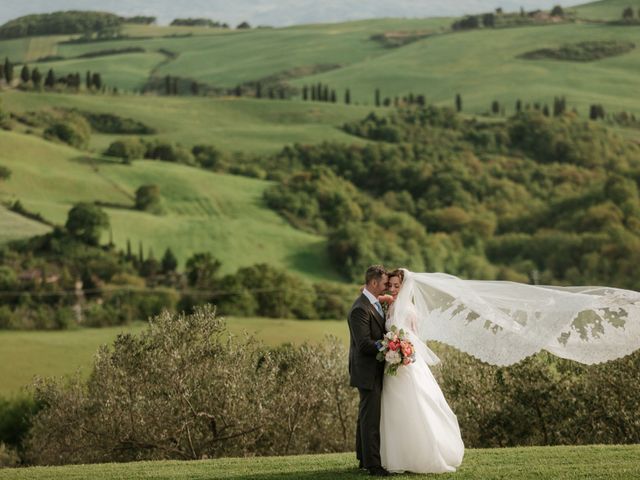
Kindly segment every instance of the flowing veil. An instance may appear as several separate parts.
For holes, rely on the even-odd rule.
[[[393,306],[393,320],[406,329],[412,327],[419,339],[441,341],[493,365],[510,365],[544,349],[554,355],[587,364],[601,363],[627,355],[640,348],[640,292],[607,287],[591,286],[573,287],[537,286],[505,281],[487,281],[465,280],[444,273],[417,273],[404,270],[405,274],[403,285]]]

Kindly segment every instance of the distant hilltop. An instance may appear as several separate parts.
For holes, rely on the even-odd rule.
[[[504,0],[500,1],[476,0],[457,0],[453,2],[427,2],[420,0],[397,0],[393,2],[386,0],[325,0],[319,9],[317,1],[307,0],[237,0],[233,2],[218,0],[195,0],[183,3],[166,0],[159,0],[152,2],[141,0],[107,0],[88,6],[86,0],[31,0],[27,2],[7,2],[0,11],[0,24],[28,14],[42,13],[66,10],[96,10],[113,12],[118,15],[129,17],[137,16],[156,17],[159,25],[169,25],[175,18],[206,17],[232,25],[237,25],[245,21],[253,25],[284,26],[303,24],[337,22],[364,19],[394,17],[455,17],[467,14],[475,14],[500,8],[506,11],[515,11],[524,8],[528,10],[547,9],[557,4],[567,7],[585,3],[580,1],[552,2],[545,0]],[[632,6],[638,4],[638,0],[630,0],[626,3]]]

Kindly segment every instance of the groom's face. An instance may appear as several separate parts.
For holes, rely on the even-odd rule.
[[[369,290],[370,290],[372,294],[376,295],[381,295],[386,289],[388,278],[386,274],[384,274],[377,280],[374,279],[371,283]]]

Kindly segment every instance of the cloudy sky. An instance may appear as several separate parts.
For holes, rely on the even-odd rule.
[[[286,26],[296,24],[324,22],[333,22],[366,18],[393,17],[457,16],[468,13],[479,13],[493,10],[497,7],[501,7],[506,11],[517,11],[521,6],[528,10],[539,8],[548,9],[557,4],[568,6],[579,4],[588,1],[509,0],[306,0],[118,0],[21,0],[0,0],[0,24],[22,15],[72,9],[109,11],[128,16],[138,14],[156,16],[161,24],[167,24],[175,17],[205,17],[235,25],[245,20],[254,25]]]

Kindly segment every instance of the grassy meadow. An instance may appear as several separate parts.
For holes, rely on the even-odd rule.
[[[0,480],[44,480],[64,478],[70,480],[90,478],[97,480],[136,479],[174,480],[178,479],[295,480],[330,480],[337,479],[352,480],[365,478],[365,473],[357,470],[354,453],[333,454],[280,457],[233,458],[182,462],[174,461],[124,463],[116,464],[74,465],[59,467],[39,467],[0,470]],[[392,477],[399,479],[453,479],[460,480],[475,479],[492,480],[514,478],[523,480],[542,479],[571,480],[631,480],[640,476],[640,445],[622,446],[575,446],[510,448],[498,449],[466,449],[464,462],[456,473],[435,475],[399,475]]]
[[[156,134],[144,138],[158,138],[188,146],[199,144],[212,144],[221,150],[229,152],[240,151],[250,153],[269,153],[277,151],[287,144],[300,143],[316,143],[322,141],[362,142],[346,134],[339,128],[344,123],[362,118],[371,111],[371,107],[338,105],[297,101],[275,101],[229,98],[165,97],[126,95],[117,96],[6,92],[2,94],[3,109],[19,113],[54,108],[75,108],[82,111],[98,113],[113,113],[140,121],[158,130]],[[96,152],[103,152],[112,140],[123,137],[119,135],[92,134],[90,149]]]
[[[50,230],[49,227],[41,223],[27,218],[11,211],[0,205],[0,244],[13,240],[43,234]]]
[[[86,376],[90,371],[92,359],[99,345],[111,343],[119,333],[140,333],[146,326],[146,322],[139,322],[132,325],[120,327],[90,328],[82,328],[64,331],[12,331],[0,330],[0,396],[13,396],[32,381],[34,376],[60,376],[72,374],[78,369]],[[345,321],[312,320],[304,321],[264,318],[238,318],[232,317],[227,319],[227,324],[231,333],[241,335],[246,332],[254,335],[268,345],[275,346],[286,342],[297,343],[321,341],[327,334],[336,336],[346,344],[348,337],[348,329]]]
[[[591,62],[576,62],[549,60],[528,60],[517,58],[521,54],[535,49],[559,47],[564,44],[600,40],[634,41],[638,34],[637,27],[616,27],[599,24],[565,24],[501,29],[486,29],[434,36],[391,51],[385,55],[351,65],[344,68],[293,81],[297,85],[313,82],[327,83],[340,91],[351,87],[354,100],[362,102],[370,101],[374,90],[380,87],[382,96],[394,97],[412,92],[425,94],[428,100],[437,104],[452,105],[455,93],[461,93],[464,111],[476,113],[489,112],[491,101],[496,100],[505,105],[507,113],[514,113],[517,98],[528,104],[536,102],[552,104],[554,96],[565,96],[570,108],[576,107],[586,117],[590,103],[602,103],[608,111],[628,110],[640,113],[640,100],[635,93],[640,72],[640,47],[627,54]]]
[[[39,64],[40,71],[52,67],[60,74],[88,70],[101,72],[106,84],[126,90],[140,89],[149,77],[170,75],[188,78],[217,87],[231,87],[246,82],[262,80],[275,75],[283,75],[294,86],[323,82],[336,89],[340,100],[348,87],[355,103],[372,105],[375,88],[380,88],[384,97],[402,96],[410,92],[425,94],[430,102],[452,105],[456,93],[461,93],[465,111],[478,114],[488,111],[491,101],[497,100],[505,105],[507,112],[513,111],[515,101],[550,103],[555,96],[565,95],[570,106],[586,114],[591,103],[601,103],[610,112],[625,110],[640,112],[640,101],[635,93],[640,65],[640,47],[623,55],[590,62],[526,60],[517,57],[529,50],[585,41],[609,40],[632,41],[637,37],[637,27],[609,26],[600,21],[618,19],[626,6],[640,8],[640,1],[608,0],[568,9],[577,13],[580,22],[526,27],[451,32],[451,18],[413,19],[382,19],[330,24],[307,25],[284,28],[263,28],[244,31],[181,27],[127,26],[122,33],[130,37],[120,40],[58,45],[52,37],[0,41],[0,56],[8,55],[14,61],[33,61],[41,53],[61,55],[65,60]],[[422,39],[399,48],[390,48],[371,37],[385,33],[428,35]],[[143,48],[145,52],[110,55],[87,59],[73,58],[87,53],[129,47]]]

